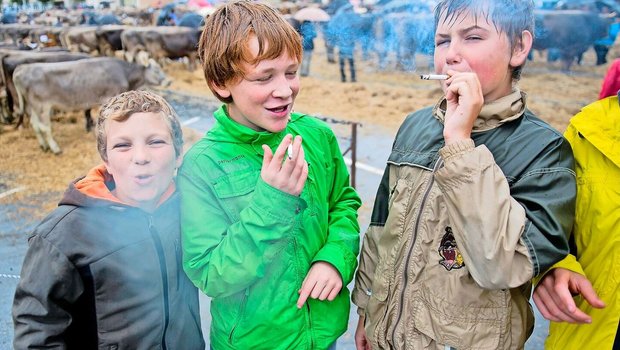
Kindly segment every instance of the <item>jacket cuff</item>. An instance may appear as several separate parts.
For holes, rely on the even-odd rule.
[[[364,290],[356,285],[353,290],[351,294],[352,302],[358,307],[357,311],[359,315],[365,315],[365,310],[367,306],[370,296],[370,292]]]
[[[548,270],[541,274],[537,276],[532,280],[534,287],[540,282],[547,273],[556,268],[562,268],[580,274],[584,276],[586,275],[580,263],[577,261],[575,255],[569,254],[562,260],[551,266]]]
[[[328,243],[318,251],[311,263],[312,264],[316,262],[323,261],[329,263],[339,272],[344,286],[345,286],[351,281],[353,270],[355,269],[357,262],[355,256],[343,250],[343,248],[332,243],[333,244]]]
[[[307,202],[300,197],[292,195],[275,188],[268,184],[259,177],[254,192],[254,199],[258,199],[255,203],[255,208],[260,211],[280,220],[288,223],[307,208]]]
[[[444,161],[454,156],[474,149],[475,147],[474,141],[470,138],[471,139],[461,140],[457,141],[445,146],[439,150],[439,154],[444,160]]]

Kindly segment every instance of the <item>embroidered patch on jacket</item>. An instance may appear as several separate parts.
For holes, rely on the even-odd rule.
[[[451,227],[447,226],[445,229],[445,233],[442,238],[440,246],[438,250],[439,254],[442,258],[439,262],[442,265],[449,271],[453,269],[458,269],[464,267],[464,262],[461,254],[456,244],[455,238],[454,238]]]

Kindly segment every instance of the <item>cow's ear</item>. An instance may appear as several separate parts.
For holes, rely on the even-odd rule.
[[[213,82],[209,82],[210,87],[211,85],[212,90],[216,92],[219,96],[223,98],[227,98],[231,96],[231,93],[227,86],[221,86]]]
[[[524,64],[531,49],[533,41],[533,37],[530,31],[524,30],[521,35],[521,38],[513,46],[512,50],[512,54],[510,62],[511,67],[518,67]]]

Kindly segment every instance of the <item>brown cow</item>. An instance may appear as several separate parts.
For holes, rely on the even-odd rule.
[[[3,108],[2,112],[6,120],[13,120],[14,102],[18,100],[13,80],[13,74],[17,67],[23,64],[49,62],[59,62],[76,60],[90,58],[89,55],[81,53],[57,52],[35,51],[14,51],[0,56],[1,62],[0,66],[2,78],[6,92],[6,104],[3,104]],[[87,119],[87,131],[92,126],[92,122]],[[23,123],[23,118],[19,118],[16,127],[18,127]]]
[[[193,71],[197,57],[197,45],[202,30],[197,28],[159,26],[161,27],[149,27],[135,28],[124,30],[121,36],[126,55],[128,61],[134,60],[140,50],[148,52],[149,56],[161,63],[166,59],[174,59],[187,57],[189,61],[188,68]]]

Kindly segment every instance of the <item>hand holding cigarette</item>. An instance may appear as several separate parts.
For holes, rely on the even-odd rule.
[[[301,136],[296,136],[293,140],[293,136],[289,134],[285,136],[281,143],[273,153],[269,146],[265,145],[262,146],[264,153],[261,171],[261,177],[266,183],[275,188],[292,195],[299,196],[304,187],[308,173],[308,165],[305,160]]]

